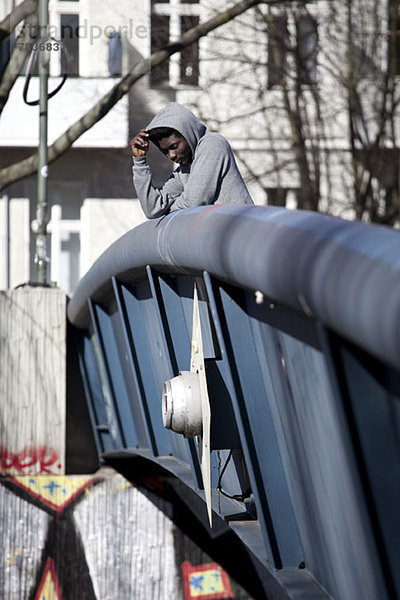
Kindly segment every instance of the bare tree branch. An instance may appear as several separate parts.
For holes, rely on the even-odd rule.
[[[37,28],[38,20],[37,13],[35,12],[27,16],[23,29],[18,38],[0,83],[0,116],[8,99],[10,91],[19,75],[24,64],[30,52],[33,43],[36,39],[35,32]]]
[[[14,30],[17,25],[29,15],[37,11],[38,7],[38,0],[24,0],[21,4],[17,5],[0,23],[0,43],[10,35]]]
[[[242,0],[230,8],[217,14],[208,20],[191,29],[179,38],[176,42],[169,44],[162,49],[154,53],[148,58],[143,60],[135,66],[131,72],[124,77],[87,112],[56,140],[48,149],[48,158],[49,164],[65,153],[78,138],[106,115],[117,102],[128,92],[132,85],[149,72],[152,68],[165,62],[169,57],[185,48],[219,27],[227,23],[239,15],[260,3],[263,0]],[[0,170],[0,191],[10,184],[34,173],[38,166],[38,152],[25,159]]]

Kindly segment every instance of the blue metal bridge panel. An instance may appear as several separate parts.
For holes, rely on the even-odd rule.
[[[124,447],[137,445],[137,440],[136,431],[131,409],[131,404],[125,381],[122,365],[124,361],[121,358],[119,353],[122,349],[116,338],[115,327],[118,323],[118,316],[116,313],[112,314],[108,314],[100,305],[93,303],[92,308],[97,337],[100,343],[102,358],[106,368],[106,376],[110,395],[113,400],[113,407],[115,418],[115,426],[118,430],[121,438],[121,443]]]
[[[140,397],[143,414],[145,415],[147,428],[150,433],[151,447],[155,455],[169,455],[172,451],[171,445],[168,433],[163,426],[160,405],[160,391],[163,381],[171,376],[171,369],[156,316],[153,298],[148,280],[143,280],[133,287],[121,286],[121,294],[126,310],[124,311],[129,329],[130,340],[134,347],[137,369],[141,383],[142,393]]]
[[[198,289],[207,381],[211,408],[212,505],[217,529],[228,526],[237,533],[274,585],[266,584],[266,596],[276,593],[276,583],[285,599],[318,598],[389,600],[400,596],[400,520],[397,509],[400,499],[400,410],[400,237],[398,232],[305,212],[255,207],[214,207],[181,211],[140,226],[117,241],[88,272],[68,306],[69,317],[79,337],[81,367],[99,451],[111,458],[110,450],[145,457],[168,470],[202,502],[204,498],[197,444],[162,427],[161,396],[164,382],[190,366],[194,282]],[[195,506],[200,520],[207,514]]]
[[[270,548],[270,560],[278,569],[283,566],[296,567],[303,561],[303,554],[279,452],[267,397],[262,377],[262,370],[268,367],[258,356],[250,326],[249,318],[244,307],[244,294],[239,291],[229,290],[216,282],[212,285],[210,278],[206,276],[206,282],[210,298],[214,319],[218,320],[217,330],[219,335],[222,352],[229,367],[231,380],[229,386],[243,448],[256,500],[257,510],[263,529],[266,543]]]
[[[110,421],[107,413],[105,399],[105,382],[102,383],[101,377],[98,365],[99,361],[95,354],[97,345],[94,339],[94,334],[90,335],[88,332],[78,338],[78,347],[80,367],[83,378],[83,382],[91,420],[92,422],[96,445],[100,454],[109,452],[117,448],[121,440],[113,438],[110,428]]]
[[[343,392],[347,402],[348,417],[354,432],[355,443],[359,457],[359,466],[370,501],[369,506],[379,545],[380,557],[389,582],[392,596],[396,597],[396,590],[400,590],[400,548],[398,535],[400,525],[400,373],[374,360],[350,345],[341,343],[336,349],[336,356],[343,374]]]

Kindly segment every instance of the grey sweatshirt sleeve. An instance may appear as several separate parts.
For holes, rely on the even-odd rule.
[[[143,209],[148,218],[155,218],[176,210],[218,203],[252,203],[251,199],[239,172],[230,146],[226,139],[218,134],[208,134],[199,141],[187,180],[183,184],[178,168],[159,190],[152,185],[150,169],[146,163],[146,158],[134,159],[134,184]]]
[[[152,182],[152,175],[146,157],[133,159],[133,182],[143,210],[147,218],[157,218],[170,212],[170,208],[175,199],[183,192],[183,184],[179,179],[176,172],[173,172],[162,188],[155,187]]]
[[[191,166],[190,175],[184,189],[183,193],[176,197],[171,206],[171,211],[198,206],[214,204],[219,195],[222,180],[231,166],[231,153],[229,145],[224,138],[215,136],[208,136],[201,139],[196,150],[195,158]]]

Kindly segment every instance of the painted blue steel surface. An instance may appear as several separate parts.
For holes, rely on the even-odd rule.
[[[100,451],[108,457],[111,449],[130,455],[137,454],[159,463],[204,500],[197,444],[163,428],[161,416],[162,382],[190,368],[191,337],[194,281],[198,287],[212,420],[212,502],[214,514],[226,521],[280,587],[282,598],[387,599],[400,596],[400,583],[396,568],[400,551],[400,522],[397,516],[399,496],[400,417],[398,407],[400,392],[400,237],[398,232],[306,212],[256,207],[210,207],[180,211],[159,220],[146,222],[114,243],[83,278],[67,310],[80,341],[80,356],[86,391]]]
[[[213,298],[211,303],[215,318],[219,322],[218,331],[223,355],[229,367],[229,380],[227,381],[230,391],[242,442],[243,449],[255,492],[257,509],[266,543],[270,545],[270,561],[277,569],[283,565],[296,567],[303,561],[304,557],[285,478],[282,471],[282,465],[273,424],[262,378],[262,370],[258,365],[258,357],[247,314],[240,305],[244,300],[244,295],[239,293],[238,299],[222,286],[216,286],[221,310]],[[205,275],[205,279],[210,296],[215,294],[209,276]],[[220,314],[224,321],[220,324]]]
[[[349,417],[356,431],[358,449],[363,459],[362,474],[366,481],[366,485],[372,501],[370,508],[374,519],[380,549],[380,553],[390,585],[392,597],[397,597],[400,586],[400,545],[397,535],[400,529],[400,454],[400,373],[390,370],[348,345],[341,345],[339,349],[341,366],[346,374],[346,393],[348,400]]]
[[[190,364],[191,338],[182,308],[181,300],[176,288],[176,278],[171,278],[157,273],[153,273],[154,288],[158,303],[163,313],[163,324],[174,374],[177,375],[180,370],[189,370]]]
[[[120,325],[123,338],[122,347],[122,354],[124,355],[126,366],[125,372],[128,371],[126,378],[131,381],[128,385],[129,393],[129,405],[131,408],[137,434],[137,442],[139,447],[147,448],[151,448],[153,453],[157,455],[157,445],[154,437],[149,414],[144,397],[145,392],[143,388],[139,367],[137,369],[137,359],[131,331],[129,324],[126,305],[123,295],[123,286],[113,278],[113,284]]]
[[[130,331],[131,339],[136,358],[137,368],[136,373],[140,376],[142,389],[141,401],[143,413],[146,417],[146,423],[150,434],[151,446],[155,455],[167,455],[173,452],[168,438],[168,433],[163,426],[160,409],[160,385],[173,374],[164,347],[154,309],[154,302],[148,281],[139,281],[136,286],[129,289],[122,285],[122,295],[126,309],[126,316]]]
[[[124,447],[137,446],[137,440],[135,424],[130,406],[130,396],[127,389],[126,382],[123,372],[124,357],[119,354],[125,350],[120,340],[116,339],[116,333],[115,329],[120,322],[117,314],[109,314],[100,306],[94,303],[93,308],[96,318],[96,331],[98,338],[101,338],[101,345],[103,352],[103,360],[106,366],[107,372],[107,377],[111,394],[114,400],[113,405],[117,423],[116,426],[120,433],[121,437],[121,442]]]
[[[91,419],[93,424],[95,440],[99,455],[113,450],[117,447],[115,444],[111,434],[104,399],[104,393],[102,388],[102,384],[98,368],[98,362],[95,355],[95,346],[89,332],[78,337],[78,346],[80,369],[82,374],[86,397],[88,401],[88,406]]]
[[[103,345],[103,337],[100,328],[94,303],[88,298],[88,303],[91,316],[91,326],[93,330],[92,342],[98,371],[99,372],[102,392],[104,409],[107,421],[108,428],[115,448],[121,447],[123,441],[123,436],[118,421],[118,408],[116,411],[116,400],[114,395],[106,358],[105,353],[105,349]],[[86,363],[86,357],[84,354],[83,359]]]

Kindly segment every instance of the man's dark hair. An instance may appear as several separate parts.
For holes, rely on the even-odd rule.
[[[183,136],[176,130],[172,128],[166,127],[159,127],[150,130],[149,135],[150,140],[158,146],[160,140],[167,138],[172,135],[176,135],[178,137],[182,138]]]

